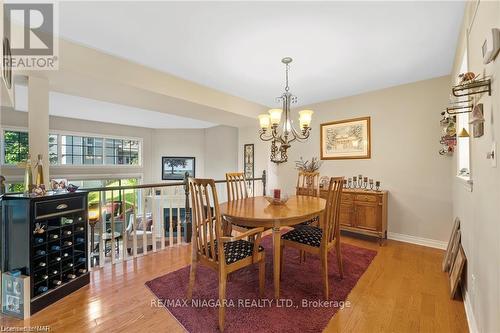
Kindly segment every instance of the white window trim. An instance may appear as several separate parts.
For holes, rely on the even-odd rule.
[[[49,134],[58,135],[57,143],[58,147],[58,163],[50,165],[51,168],[110,168],[114,169],[118,168],[133,169],[142,169],[144,164],[143,155],[143,138],[138,137],[126,136],[107,135],[94,133],[59,130],[49,130]],[[62,150],[61,139],[61,135],[66,135],[86,137],[102,138],[103,140],[107,139],[128,140],[135,140],[139,142],[139,164],[135,165],[123,164],[105,164],[104,151],[104,141],[103,144],[103,164],[61,164],[61,148]],[[10,126],[0,127],[1,133],[1,150],[0,155],[1,161],[0,165],[3,167],[12,168],[20,168],[16,165],[10,164],[5,164],[4,154],[5,148],[4,131],[10,131],[29,132],[27,127]]]

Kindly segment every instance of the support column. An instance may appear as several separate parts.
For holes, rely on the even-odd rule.
[[[32,76],[28,76],[28,119],[29,141],[29,151],[32,161],[36,161],[38,154],[42,154],[43,158],[44,180],[44,185],[49,186],[49,172],[48,145],[49,125],[49,84],[47,79]]]

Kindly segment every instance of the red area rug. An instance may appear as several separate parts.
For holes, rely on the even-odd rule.
[[[285,248],[285,259],[280,300],[273,299],[272,239],[266,236],[262,242],[266,252],[266,293],[263,299],[258,298],[258,270],[256,265],[232,273],[226,288],[227,300],[225,332],[321,332],[336,312],[352,305],[345,301],[350,292],[378,252],[342,243],[342,253],[344,268],[344,278],[340,279],[334,249],[329,254],[329,273],[330,289],[329,302],[323,302],[320,261],[318,257],[308,254],[306,262],[299,265],[298,250]],[[168,309],[184,328],[190,332],[217,332],[218,316],[218,278],[216,272],[200,265],[197,272],[192,304],[185,299],[189,278],[189,266],[147,282],[146,285],[158,299],[151,299],[152,306],[163,306]]]

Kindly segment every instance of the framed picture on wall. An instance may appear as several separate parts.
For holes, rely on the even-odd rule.
[[[166,156],[162,156],[162,180],[183,180],[186,172],[188,172],[190,177],[195,177],[195,157],[182,157]]]
[[[254,178],[254,144],[245,144],[244,147],[244,168],[245,178],[248,179]],[[248,181],[247,186],[252,189],[252,193],[254,193],[254,181]]]
[[[320,125],[320,142],[321,160],[347,159],[367,159],[371,158],[371,140],[370,117],[364,117],[360,118],[350,119],[325,123]]]

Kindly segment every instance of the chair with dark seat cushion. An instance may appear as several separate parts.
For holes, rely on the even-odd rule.
[[[263,228],[255,228],[235,237],[224,237],[222,230],[222,221],[214,179],[197,179],[189,178],[189,191],[191,196],[192,218],[192,258],[187,298],[191,301],[194,285],[197,265],[202,264],[216,271],[219,277],[219,330],[224,331],[226,290],[227,274],[256,263],[259,267],[259,290],[261,298],[264,292],[265,274],[265,251],[260,245]],[[243,239],[252,236],[256,236],[255,242],[249,242]],[[204,207],[214,207],[208,210]]]
[[[292,247],[305,252],[320,255],[324,285],[324,296],[327,301],[329,293],[328,270],[328,253],[331,249],[335,248],[339,267],[340,277],[343,278],[343,268],[340,249],[340,231],[339,224],[340,206],[343,183],[343,177],[330,178],[328,194],[324,213],[320,219],[320,227],[312,226],[303,226],[291,230],[281,236],[281,253],[280,274],[282,273],[284,260],[283,251],[285,247]]]

